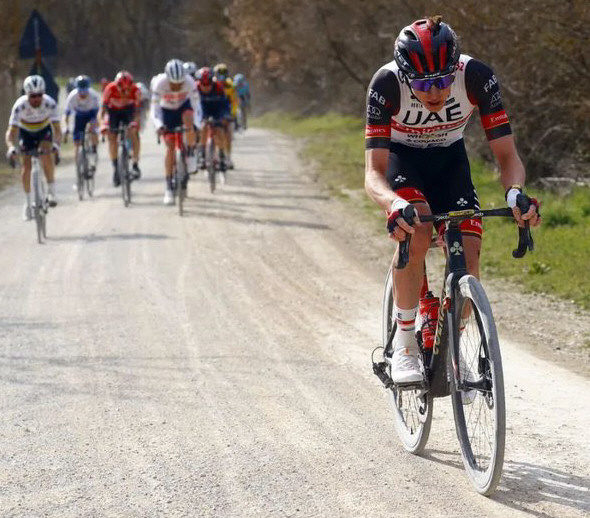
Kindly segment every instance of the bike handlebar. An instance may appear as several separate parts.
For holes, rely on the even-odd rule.
[[[418,215],[419,222],[431,222],[436,223],[454,221],[462,221],[466,219],[489,217],[514,217],[512,209],[508,207],[493,209],[471,209],[460,211],[453,211],[445,213],[430,215]],[[518,233],[519,235],[517,248],[513,250],[512,254],[514,258],[523,258],[527,251],[534,251],[534,243],[530,229],[529,221],[525,221],[524,227],[518,227]],[[396,266],[397,269],[402,269],[409,263],[409,254],[411,234],[406,234],[406,240],[399,242],[398,262]],[[403,210],[400,215],[408,225],[413,225],[415,214],[413,205],[408,205]],[[531,203],[529,198],[522,194],[517,195],[517,206],[523,214],[528,211]]]

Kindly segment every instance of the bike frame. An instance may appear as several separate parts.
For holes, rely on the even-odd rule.
[[[46,219],[48,211],[48,207],[46,181],[44,175],[43,168],[39,158],[40,156],[53,153],[53,150],[43,151],[38,149],[27,151],[21,151],[21,155],[31,156],[31,178],[30,183],[34,198],[32,208],[34,217],[36,224],[36,228],[38,243],[42,244],[44,239],[46,239]]]
[[[459,226],[462,220],[473,218],[480,218],[488,216],[514,217],[510,208],[456,211],[437,215],[424,215],[419,218],[421,222],[445,223],[446,227],[444,236],[446,248],[445,280],[443,284],[440,300],[441,302],[432,352],[429,359],[427,354],[425,360],[426,377],[424,389],[428,391],[433,397],[444,397],[450,394],[448,379],[447,363],[446,359],[449,352],[449,335],[458,340],[459,330],[454,321],[454,298],[455,290],[461,278],[468,274],[465,260],[462,234]],[[528,225],[523,228],[519,228],[519,241],[518,248],[512,252],[514,257],[522,257],[529,250],[533,250],[533,242]],[[410,237],[400,243],[397,268],[404,268],[409,259],[409,251]],[[384,353],[390,355],[396,327],[394,322],[387,342]],[[452,351],[452,363],[454,370],[453,374],[457,385],[461,384],[456,360]],[[414,217],[412,207],[408,215],[404,216],[410,225]],[[387,386],[392,383],[375,371],[382,381]],[[400,386],[400,390],[417,388],[410,385],[406,387]],[[521,207],[521,211],[526,212],[527,208]]]
[[[180,126],[170,130],[166,130],[165,135],[172,135],[174,143],[174,148],[175,152],[174,157],[174,165],[173,176],[175,183],[175,187],[174,191],[175,197],[178,201],[179,215],[183,216],[183,205],[182,184],[186,181],[184,177],[188,178],[188,173],[186,160],[187,154],[186,131],[185,126]]]

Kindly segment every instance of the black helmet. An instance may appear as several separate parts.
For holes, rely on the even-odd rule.
[[[448,24],[442,22],[442,16],[435,16],[425,19],[420,19],[402,29],[395,43],[394,58],[398,66],[410,80],[419,79],[433,78],[449,74],[453,72],[460,56],[460,50],[457,36]]]
[[[86,91],[89,89],[90,85],[90,78],[86,75],[79,75],[75,80],[75,84],[77,89],[82,91]]]

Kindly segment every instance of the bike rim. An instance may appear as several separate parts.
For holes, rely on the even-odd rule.
[[[420,389],[401,389],[394,387],[388,390],[388,396],[394,415],[394,421],[396,432],[405,449],[414,454],[419,454],[424,450],[429,436],[432,420],[432,397]],[[383,303],[383,347],[385,351],[389,337],[396,324],[393,315],[393,307],[394,303],[392,287],[393,283],[391,268],[386,279]]]
[[[477,491],[483,494],[492,494],[500,478],[503,461],[505,436],[505,408],[501,362],[495,331],[488,330],[491,314],[483,316],[477,303],[467,296],[459,295],[455,322],[459,322],[460,318],[468,313],[466,324],[460,336],[458,347],[455,348],[455,359],[461,380],[476,384],[478,388],[466,390],[457,389],[457,382],[453,379],[453,404],[458,435],[465,467],[469,477]]]

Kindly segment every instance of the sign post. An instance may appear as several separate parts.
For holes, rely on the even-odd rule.
[[[19,46],[19,58],[24,59],[34,58],[33,64],[30,70],[31,75],[36,74],[40,75],[44,78],[46,85],[46,93],[52,97],[57,101],[59,94],[59,88],[53,77],[53,75],[43,60],[43,56],[51,56],[57,54],[57,42],[55,37],[50,29],[37,10],[33,10],[25,27]]]

